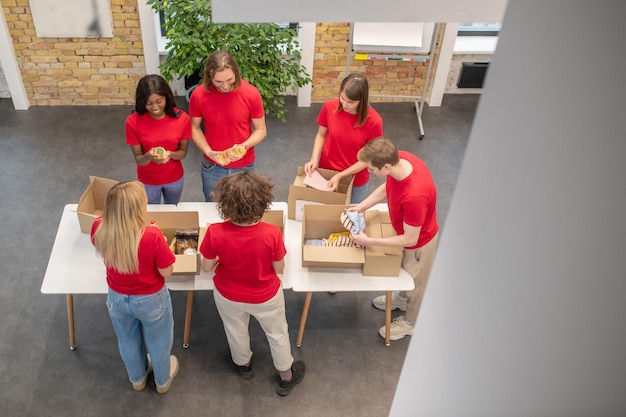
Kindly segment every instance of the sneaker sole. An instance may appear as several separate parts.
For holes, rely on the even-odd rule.
[[[396,307],[392,306],[391,309],[391,311],[398,310],[405,312],[406,311],[406,307]],[[376,305],[377,304],[372,304],[374,308],[375,308],[382,311],[386,311],[386,306],[382,307],[382,308]]]

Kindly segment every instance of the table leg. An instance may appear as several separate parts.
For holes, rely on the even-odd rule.
[[[187,298],[186,307],[185,322],[184,333],[183,348],[187,349],[189,346],[189,340],[191,320],[193,301],[194,291],[189,290],[191,291],[187,291]]]
[[[69,332],[70,350],[75,350],[76,348],[75,334],[74,319],[73,298],[73,294],[67,294],[66,297],[67,308],[68,324]]]
[[[297,347],[301,347],[303,335],[304,330],[306,322],[311,301],[313,292],[308,292],[306,295],[305,302],[303,308],[297,339],[296,344]]]
[[[391,313],[392,292],[387,290],[386,294],[386,306],[385,323],[386,327],[385,334],[385,344],[386,346],[390,346],[390,333]]]

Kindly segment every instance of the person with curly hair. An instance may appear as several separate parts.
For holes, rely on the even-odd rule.
[[[268,177],[251,171],[239,171],[224,177],[216,183],[216,190],[212,195],[217,204],[218,212],[225,221],[209,225],[201,245],[202,266],[205,271],[215,270],[213,292],[216,306],[223,323],[233,362],[243,379],[253,379],[252,354],[250,346],[249,324],[250,316],[255,317],[266,335],[269,344],[274,366],[277,371],[277,393],[282,396],[289,395],[296,384],[301,383],[306,368],[302,360],[294,361],[291,351],[283,290],[278,274],[284,271],[286,250],[280,228],[260,220],[273,202],[273,186]]]

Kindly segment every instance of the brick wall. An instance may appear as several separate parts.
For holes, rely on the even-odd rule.
[[[20,68],[25,88],[31,105],[133,105],[137,81],[145,74],[142,38],[136,0],[110,0],[114,34],[112,38],[37,38],[28,0],[0,0]],[[317,23],[316,28],[312,92],[312,102],[321,103],[329,98],[338,96],[340,83],[345,76],[348,53],[350,29],[349,23]],[[362,73],[368,78],[372,95],[388,95],[421,96],[424,86],[428,63],[389,61],[352,61],[348,71]],[[373,98],[371,102],[390,101],[414,101],[406,98]],[[443,25],[441,25],[434,58],[437,59]]]
[[[137,0],[110,0],[114,36],[109,38],[37,38],[28,0],[0,0],[22,76],[25,88],[31,105],[124,105],[133,104],[137,81],[146,73],[137,5]]]
[[[346,76],[346,66],[348,55],[350,28],[349,23],[317,23],[316,28],[312,92],[311,102],[320,103],[329,98],[338,96],[341,80]],[[424,86],[428,62],[387,61],[379,60],[359,61],[352,59],[349,69],[350,73],[362,73],[367,77],[370,87],[370,95],[413,96],[421,96]],[[372,97],[371,102],[379,102],[414,101],[414,99],[400,98],[382,98]],[[441,35],[445,29],[442,24],[437,39],[433,68],[435,67],[439,49]],[[432,72],[429,82],[432,82]]]

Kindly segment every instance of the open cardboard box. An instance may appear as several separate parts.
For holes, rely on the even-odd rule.
[[[365,248],[365,261],[363,267],[363,275],[368,276],[399,276],[403,254],[402,248],[397,247],[370,246]],[[375,210],[369,210],[364,213],[366,226],[365,233],[370,237],[388,237],[395,236],[396,233],[391,224],[388,212]]]
[[[343,205],[304,205],[304,211],[302,225],[302,267],[324,267],[361,268],[365,261],[364,249],[355,247],[344,247],[322,246],[305,245],[306,240],[311,239],[320,239],[327,238],[331,233],[345,232],[346,230],[341,223],[340,218],[342,211],[349,206]]]
[[[333,205],[349,205],[350,203],[354,175],[341,180],[337,190],[332,192],[320,190],[306,186],[304,182],[306,174],[303,166],[299,166],[297,175],[293,184],[290,185],[288,199],[288,218],[293,220],[296,219],[296,200],[302,200]],[[338,171],[318,168],[318,170],[323,177],[328,180],[338,173]]]
[[[285,213],[281,210],[267,210],[264,214],[261,220],[263,222],[275,225],[279,227],[284,238]]]
[[[147,219],[149,225],[153,221],[161,230],[170,246],[175,239],[176,231],[189,231],[193,230],[198,232],[198,249],[206,231],[206,228],[199,228],[199,216],[197,211],[159,211],[155,212],[148,212]],[[194,255],[188,254],[175,254],[176,260],[174,264],[174,275],[195,275],[200,273],[200,255],[197,250]]]
[[[105,200],[108,192],[119,181],[93,176],[89,177],[90,183],[81,196],[77,207],[77,211],[81,232],[89,234],[93,223],[95,219],[103,214]]]

